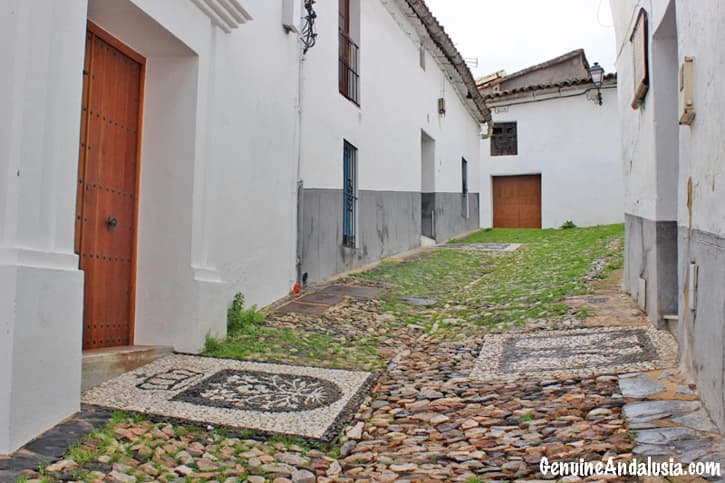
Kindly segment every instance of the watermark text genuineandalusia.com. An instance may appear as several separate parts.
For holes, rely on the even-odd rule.
[[[700,462],[684,463],[676,462],[671,458],[666,461],[657,461],[648,456],[647,460],[634,458],[628,461],[616,461],[612,458],[600,461],[587,461],[581,458],[577,461],[551,461],[544,456],[539,463],[540,472],[546,476],[562,477],[571,476],[579,477],[600,476],[658,476],[662,477],[675,476],[721,476],[720,462]]]

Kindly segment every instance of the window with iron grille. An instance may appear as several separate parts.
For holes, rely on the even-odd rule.
[[[343,153],[343,246],[354,248],[356,244],[357,204],[358,197],[357,188],[357,148],[345,141]]]
[[[462,216],[467,219],[468,219],[470,215],[469,208],[469,198],[468,175],[468,163],[466,159],[462,157],[461,164],[462,192]]]
[[[359,48],[351,36],[351,11],[350,6],[351,0],[339,0],[339,92],[345,97],[357,105],[359,105]]]
[[[495,123],[494,126],[490,144],[490,152],[491,156],[517,155],[517,122],[505,122],[503,123]]]

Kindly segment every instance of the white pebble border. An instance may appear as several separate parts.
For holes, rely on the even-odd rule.
[[[81,397],[84,403],[116,409],[228,427],[286,434],[318,439],[322,438],[348,404],[372,376],[370,372],[333,369],[235,360],[177,354],[173,354],[110,380],[85,392]],[[269,412],[220,408],[194,404],[180,401],[170,401],[175,395],[225,369],[256,371],[283,374],[311,376],[329,381],[337,385],[342,393],[342,397],[332,404],[311,410],[291,412]],[[186,369],[204,374],[172,390],[140,390],[136,386],[148,377],[173,369]]]

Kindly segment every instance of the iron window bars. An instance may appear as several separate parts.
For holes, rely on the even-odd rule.
[[[359,106],[359,47],[345,32],[339,31],[339,93],[354,103]]]
[[[357,190],[357,149],[345,140],[343,152],[343,246],[354,248],[356,241],[356,216],[358,195]]]
[[[517,123],[515,122],[494,123],[493,133],[490,144],[490,156],[517,155]]]

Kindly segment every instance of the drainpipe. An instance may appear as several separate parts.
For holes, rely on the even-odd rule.
[[[297,165],[296,184],[297,192],[296,196],[297,200],[296,243],[296,282],[299,286],[303,285],[302,267],[303,231],[303,216],[304,212],[303,201],[303,195],[304,183],[301,177],[302,150],[303,112],[303,87],[304,63],[305,59],[301,43],[298,39],[299,54],[298,71],[298,98],[297,115],[298,130],[297,149]]]

